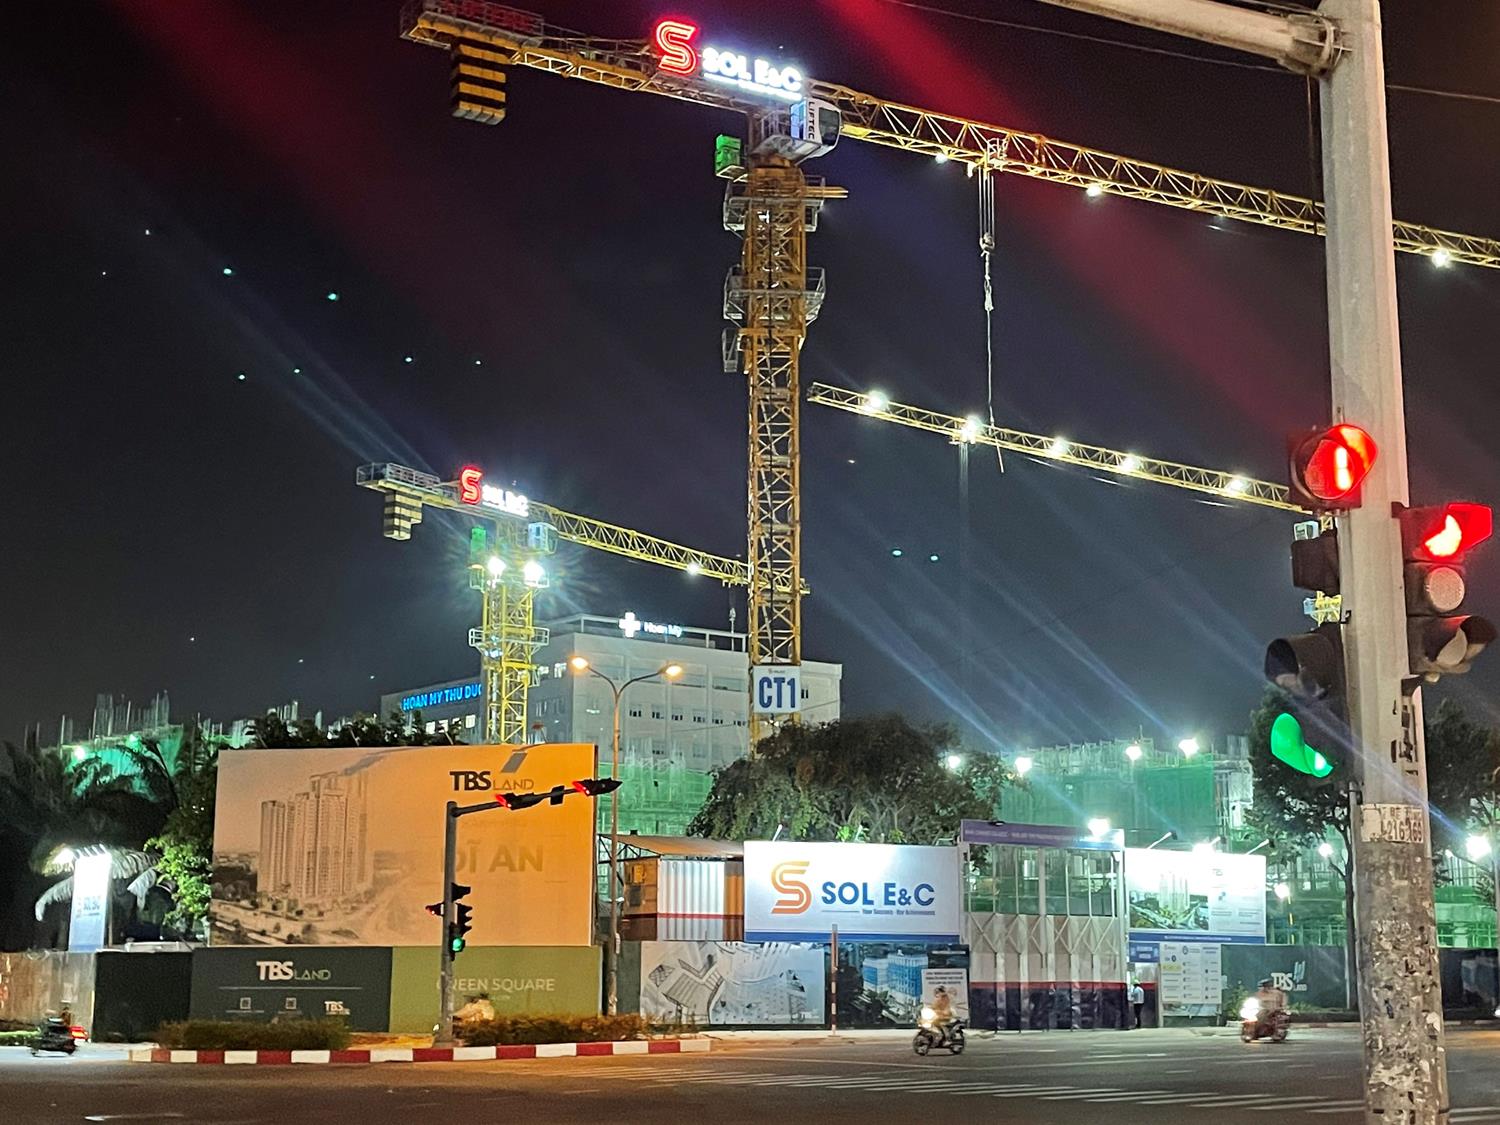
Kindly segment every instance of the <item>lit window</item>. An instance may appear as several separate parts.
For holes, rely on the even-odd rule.
[[[552,675],[557,678],[563,677],[566,673],[568,666],[566,662],[557,662],[552,667]]]
[[[437,726],[435,721],[430,721],[425,724],[425,732],[429,734],[436,733]]]
[[[476,728],[477,724],[477,715],[473,714],[465,716],[464,728],[471,730]]]
[[[630,717],[636,718],[640,718],[644,715],[642,709],[636,708],[631,708],[628,713]]]
[[[659,720],[664,717],[663,712],[659,709],[653,709],[651,713],[653,718]]]

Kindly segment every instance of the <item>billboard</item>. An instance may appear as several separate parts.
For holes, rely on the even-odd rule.
[[[820,1026],[824,1021],[826,994],[825,951],[821,946],[781,942],[761,944],[712,941],[648,941],[641,944],[640,987],[640,1014],[648,1020],[694,1023],[699,1026]]]
[[[594,774],[595,747],[583,744],[545,744],[522,747],[333,748],[225,751],[219,763],[210,936],[213,945],[437,945],[441,924],[423,908],[442,897],[443,813],[447,801],[480,805],[502,791],[535,792]],[[458,821],[457,881],[472,887],[473,924],[470,945],[584,946],[592,942],[594,802],[580,796],[524,810],[484,812]]]
[[[194,1019],[269,1021],[273,1020],[342,1018],[355,1030],[386,1032],[390,1015],[391,950],[358,948],[197,949],[192,955],[191,1014]]]
[[[1132,938],[1157,937],[1180,941],[1201,940],[1263,942],[1265,937],[1266,860],[1264,856],[1137,849],[1125,850],[1125,872],[1129,927]]]
[[[958,850],[951,847],[851,843],[745,842],[745,929],[747,941],[827,941],[836,925],[840,940],[901,940],[957,942],[962,926]]]

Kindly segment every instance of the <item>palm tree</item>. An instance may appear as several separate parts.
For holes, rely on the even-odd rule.
[[[155,873],[157,857],[146,851],[122,848],[110,848],[111,866],[110,890],[112,899],[119,899],[116,883],[125,882],[124,890],[134,897],[137,910],[144,908],[146,898],[156,881]],[[65,846],[59,849],[44,863],[42,873],[52,877],[67,873],[38,897],[34,905],[34,915],[37,922],[43,922],[47,908],[55,904],[71,901],[73,889],[72,869],[75,856],[71,848]],[[113,920],[116,912],[112,910],[108,915],[111,925],[105,936],[106,945],[112,940]]]

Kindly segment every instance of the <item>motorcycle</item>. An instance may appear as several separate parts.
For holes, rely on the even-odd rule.
[[[955,1017],[950,1019],[945,1028],[938,1025],[934,1009],[925,1005],[921,1010],[917,1030],[913,1040],[913,1051],[919,1056],[925,1056],[934,1048],[945,1047],[954,1055],[961,1054],[966,1046],[962,1020]]]
[[[1263,1012],[1260,1001],[1253,996],[1246,999],[1240,1010],[1241,1026],[1240,1036],[1243,1042],[1250,1042],[1263,1038],[1267,1038],[1276,1043],[1283,1042],[1287,1037],[1290,1019],[1288,1013],[1280,1008]]]
[[[30,1052],[34,1057],[44,1051],[73,1054],[79,1041],[87,1038],[84,1027],[70,1024],[60,1017],[48,1017],[38,1028],[29,1044]]]

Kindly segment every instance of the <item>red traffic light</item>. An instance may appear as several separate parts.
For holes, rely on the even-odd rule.
[[[1360,486],[1374,465],[1377,455],[1377,445],[1366,431],[1352,424],[1339,424],[1294,436],[1290,443],[1290,485],[1295,497],[1314,510],[1345,509],[1358,506]]]
[[[1454,502],[1440,505],[1400,510],[1397,514],[1401,524],[1404,556],[1414,561],[1458,561],[1472,548],[1490,538],[1493,532],[1493,513],[1489,506],[1475,503]]]

